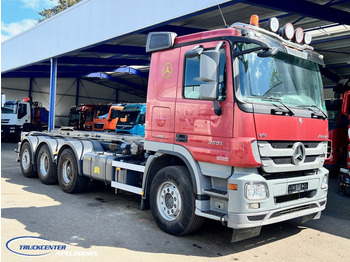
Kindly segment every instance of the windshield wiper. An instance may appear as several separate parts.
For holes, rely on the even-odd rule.
[[[322,119],[326,119],[328,118],[327,114],[322,111],[324,110],[321,110],[318,106],[314,105],[298,105],[300,106],[296,106],[298,107],[307,109],[313,112],[313,115],[317,117],[321,117]],[[315,108],[319,110],[317,111],[316,111],[312,108]]]
[[[275,114],[277,112],[287,113],[292,116],[296,115],[295,114],[291,109],[282,102],[282,99],[274,97],[261,97],[261,100],[265,101],[269,101],[278,102],[285,108],[285,110],[283,109],[279,106],[275,104],[272,105],[276,106],[279,110],[275,109],[272,109],[271,112]]]

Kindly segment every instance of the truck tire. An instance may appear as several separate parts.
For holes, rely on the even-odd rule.
[[[40,181],[44,184],[50,185],[51,184],[55,184],[58,182],[57,173],[57,166],[53,161],[51,157],[51,154],[47,145],[43,145],[40,149],[38,154],[37,163],[37,170]]]
[[[195,215],[195,197],[188,171],[184,166],[169,166],[160,170],[155,176],[152,182],[151,187],[150,203],[152,214],[159,228],[170,234],[180,236],[195,231],[202,225],[204,218]]]
[[[78,170],[76,158],[72,150],[70,149],[64,149],[59,158],[58,163],[58,178],[59,184],[62,190],[67,193],[78,193],[84,191],[86,187],[87,183],[87,178],[79,175]]]
[[[21,148],[20,153],[20,167],[23,175],[28,178],[32,178],[37,176],[37,173],[35,167],[32,163],[33,163],[31,146],[30,145],[28,142],[24,142]]]

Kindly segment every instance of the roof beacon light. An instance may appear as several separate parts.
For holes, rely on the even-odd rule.
[[[296,43],[301,44],[303,40],[304,36],[303,29],[299,27],[296,30],[295,28],[294,34],[294,38]]]
[[[250,25],[256,26],[259,27],[259,16],[257,15],[252,15],[250,18]]]
[[[304,43],[308,45],[310,44],[312,40],[312,36],[310,32],[306,32],[304,36]]]
[[[271,17],[273,18],[270,18],[268,22],[268,26],[269,30],[276,33],[278,31],[279,27],[279,22],[277,18],[275,17]]]
[[[283,37],[284,38],[290,40],[293,38],[294,34],[294,28],[292,24],[291,23],[287,23],[281,30],[281,34]]]

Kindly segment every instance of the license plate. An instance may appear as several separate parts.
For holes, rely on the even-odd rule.
[[[292,194],[306,191],[308,190],[308,183],[300,183],[296,184],[292,184],[288,186],[288,194]]]

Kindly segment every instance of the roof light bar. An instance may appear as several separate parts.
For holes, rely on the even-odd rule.
[[[268,24],[268,29],[271,31],[276,33],[278,31],[279,27],[279,22],[277,18],[275,17],[273,17],[269,19]]]
[[[304,43],[308,45],[310,44],[312,40],[312,36],[310,32],[306,32],[304,36]]]
[[[294,27],[291,23],[287,23],[285,26],[280,29],[280,35],[284,38],[290,40],[293,38],[294,34]]]
[[[299,27],[296,30],[295,28],[294,35],[294,41],[299,44],[301,44],[304,38],[304,36],[303,29]]]

